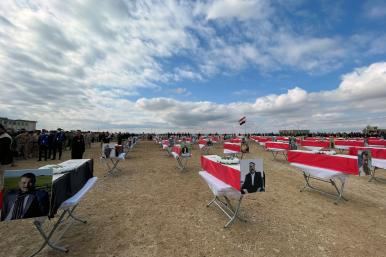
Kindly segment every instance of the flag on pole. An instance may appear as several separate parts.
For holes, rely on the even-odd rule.
[[[246,123],[246,117],[244,116],[240,119],[239,120],[239,124],[240,126]]]

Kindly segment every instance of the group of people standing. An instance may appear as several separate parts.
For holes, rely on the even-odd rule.
[[[66,147],[71,148],[71,159],[82,159],[87,144],[85,138],[80,130],[73,132],[64,132],[60,127],[56,130],[48,132],[47,130],[43,129],[41,131],[29,132],[23,130],[19,133],[15,135],[9,134],[4,126],[0,124],[0,158],[2,165],[14,164],[15,158],[21,158],[28,159],[34,157],[38,157],[38,161],[40,161],[49,159],[54,160],[62,158],[62,154]]]
[[[57,152],[58,154],[58,159],[60,160],[62,155],[63,147],[66,138],[64,133],[62,129],[58,128],[56,132],[55,133],[51,132],[49,134],[44,128],[38,138],[39,152],[39,157],[38,161],[41,161],[43,156],[45,160],[50,159],[55,160],[56,158]]]
[[[66,141],[66,135],[62,129],[58,128],[55,133],[52,132],[48,133],[44,128],[38,138],[39,152],[39,157],[38,161],[42,161],[42,157],[46,162],[47,158],[51,158],[51,160],[55,160],[58,153],[58,159],[60,160],[62,155],[64,144]],[[82,159],[83,154],[85,150],[85,141],[83,136],[80,130],[77,130],[71,139],[71,159]]]

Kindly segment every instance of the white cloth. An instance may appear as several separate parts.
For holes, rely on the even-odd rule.
[[[225,196],[233,198],[239,198],[241,194],[242,193],[233,188],[233,187],[218,179],[209,173],[205,171],[200,171],[199,174],[205,181],[215,196]]]
[[[274,148],[268,148],[265,150],[275,152],[286,152],[287,150],[286,149]]]
[[[329,169],[321,168],[302,164],[298,163],[291,163],[289,164],[300,169],[306,173],[308,175],[310,175],[314,177],[327,180],[330,179],[338,178],[342,183],[344,183],[348,177],[348,174],[347,174],[337,171]]]
[[[177,153],[173,152],[171,153],[175,159],[178,159],[179,155]]]
[[[308,150],[314,151],[318,151],[324,148],[325,147],[311,146],[301,146],[304,148]]]
[[[384,159],[372,158],[372,166],[379,168],[386,169],[386,159]]]
[[[54,181],[62,176],[63,176],[63,174],[67,172],[75,169],[78,167],[79,167],[91,159],[73,159],[54,165],[46,165],[39,168],[40,169],[52,169],[53,171],[53,181]]]
[[[207,155],[203,158],[206,158],[212,161],[220,163],[221,157],[217,155]],[[223,164],[221,165],[227,166],[240,171],[240,165],[239,163],[237,164]]]
[[[341,145],[335,145],[334,148],[337,149],[343,150],[347,150],[351,147],[353,146]]]
[[[326,151],[314,150],[311,152],[318,154],[332,155],[336,155],[336,151],[332,150],[330,151]]]
[[[235,154],[239,153],[239,151],[235,151],[227,149],[224,149],[224,154]]]
[[[97,180],[97,177],[91,177],[86,183],[77,193],[65,201],[61,204],[60,208],[66,208],[71,207],[79,203],[79,202],[83,197],[94,185]]]

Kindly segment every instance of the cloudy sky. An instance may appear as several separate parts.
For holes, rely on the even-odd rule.
[[[369,124],[386,127],[386,1],[339,1],[335,0],[313,1],[302,0],[288,1],[243,0],[199,1],[67,0],[27,0],[19,1],[1,0],[0,5],[0,117],[37,120],[39,128],[52,128],[104,130],[147,131],[189,130],[195,132],[215,131],[236,132],[241,130],[236,120],[247,115],[247,130],[260,132],[299,128],[317,131],[358,130]]]

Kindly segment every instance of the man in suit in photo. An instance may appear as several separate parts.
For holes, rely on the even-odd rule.
[[[255,167],[255,163],[250,161],[249,166],[249,172],[245,177],[244,183],[243,184],[241,188],[241,193],[243,194],[247,193],[260,192],[264,192],[265,190],[265,179],[264,172],[257,172]]]
[[[48,215],[49,209],[49,197],[48,193],[44,190],[35,190],[36,176],[32,173],[26,173],[21,176],[18,184],[19,188],[8,191],[4,198],[3,206],[1,216],[1,221],[7,220],[11,220],[28,218],[44,216]]]

